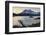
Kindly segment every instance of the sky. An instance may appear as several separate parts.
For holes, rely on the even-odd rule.
[[[28,9],[26,10],[30,9],[35,12],[40,12],[40,8],[36,8],[28,7],[13,7],[13,13],[14,13],[18,14],[22,12],[26,9]]]

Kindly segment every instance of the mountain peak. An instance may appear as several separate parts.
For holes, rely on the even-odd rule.
[[[26,9],[21,13],[29,13],[34,12],[30,9]]]

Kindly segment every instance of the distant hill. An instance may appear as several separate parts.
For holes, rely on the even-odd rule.
[[[40,16],[40,12],[35,12],[30,9],[27,10],[27,9],[22,12],[23,13],[17,14],[13,13],[14,16],[20,16],[18,15],[23,16]]]

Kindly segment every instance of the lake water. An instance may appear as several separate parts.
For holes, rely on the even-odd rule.
[[[40,19],[36,19],[35,21],[35,18],[41,17],[39,16],[32,16],[34,17],[26,16],[16,16],[14,17],[13,18],[13,26],[17,25],[18,26],[22,26],[22,25],[18,20],[21,20],[23,23],[23,25],[28,26],[29,25],[35,24],[40,22]]]

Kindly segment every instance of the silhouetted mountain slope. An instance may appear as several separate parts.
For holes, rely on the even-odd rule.
[[[17,14],[13,13],[13,15],[17,16],[21,15],[19,16],[40,16],[40,12],[35,12],[30,9],[28,11],[27,9],[22,12],[23,13]]]

